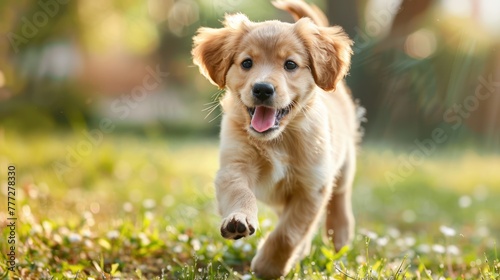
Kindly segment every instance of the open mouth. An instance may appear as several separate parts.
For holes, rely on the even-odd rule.
[[[280,120],[289,113],[290,109],[289,106],[281,109],[271,108],[273,107],[260,106],[252,108],[247,108],[251,118],[251,123],[250,127],[254,130],[260,133],[264,133],[278,128]]]

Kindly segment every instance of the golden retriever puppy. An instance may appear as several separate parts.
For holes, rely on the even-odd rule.
[[[343,80],[349,68],[352,42],[339,26],[328,27],[326,16],[316,7],[297,0],[273,2],[276,7],[290,12],[296,20],[294,24],[277,21],[252,22],[243,14],[226,15],[222,28],[200,28],[194,38],[194,46],[192,52],[194,62],[211,82],[227,92],[221,100],[223,111],[220,150],[220,166],[215,182],[219,211],[223,218],[220,231],[224,238],[237,239],[251,235],[258,229],[258,219],[257,198],[276,210],[279,220],[274,231],[270,233],[252,261],[251,268],[258,277],[271,278],[287,275],[295,261],[309,254],[310,244],[321,218],[326,212],[326,232],[338,250],[353,238],[354,222],[351,206],[351,187],[354,175],[359,123],[356,116],[356,107]]]

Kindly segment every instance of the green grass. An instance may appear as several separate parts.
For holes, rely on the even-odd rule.
[[[75,149],[84,137],[80,135],[22,135],[3,131],[0,135],[0,198],[1,202],[0,223],[2,230],[0,276],[14,279],[253,279],[249,266],[260,239],[272,230],[276,221],[274,214],[262,205],[259,215],[261,228],[255,236],[237,241],[224,240],[219,233],[220,217],[216,215],[213,182],[218,165],[216,139],[186,139],[108,135],[59,180],[52,166],[68,155],[67,149]],[[392,187],[388,186],[385,177],[386,172],[397,170],[400,154],[385,148],[366,144],[360,154],[353,200],[357,222],[356,238],[351,247],[337,253],[317,235],[311,255],[295,266],[286,279],[443,279],[500,279],[500,266],[497,251],[500,229],[500,189],[500,156],[476,155],[473,150],[456,153],[450,150],[442,151],[429,158],[402,182]],[[6,242],[9,231],[6,221],[7,181],[6,174],[8,165],[16,165],[17,267],[7,275],[6,254],[9,249]]]

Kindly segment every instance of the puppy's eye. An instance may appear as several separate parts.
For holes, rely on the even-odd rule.
[[[252,67],[253,63],[251,59],[248,59],[244,60],[241,64],[242,68],[246,69],[250,69]]]
[[[287,60],[284,65],[284,67],[285,69],[291,71],[289,70],[293,70],[297,68],[298,67],[296,63],[294,61],[288,60]]]

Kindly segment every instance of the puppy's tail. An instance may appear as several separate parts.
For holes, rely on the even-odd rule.
[[[328,27],[329,23],[327,18],[325,14],[316,6],[312,4],[308,4],[302,0],[278,0],[271,3],[277,8],[289,12],[297,22],[301,17],[307,17],[311,19],[316,25],[324,27]]]

